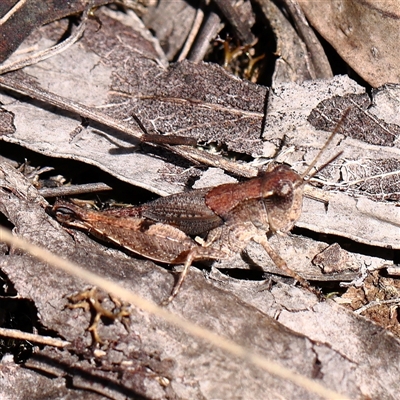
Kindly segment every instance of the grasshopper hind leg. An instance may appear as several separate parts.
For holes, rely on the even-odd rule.
[[[162,302],[162,305],[169,305],[179,292],[181,288],[185,278],[189,271],[190,267],[194,261],[198,260],[215,259],[224,259],[229,258],[230,254],[222,250],[210,247],[195,247],[189,252],[185,261],[183,270],[180,274],[178,279],[170,295],[167,299]]]

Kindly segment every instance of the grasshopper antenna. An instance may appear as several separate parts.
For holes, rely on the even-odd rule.
[[[344,113],[340,120],[331,134],[325,144],[321,149],[313,161],[306,170],[301,176],[302,180],[306,179],[305,178],[315,166],[322,154],[327,148],[334,138],[338,132],[344,121],[347,117],[350,111],[350,108],[347,108]],[[316,170],[307,180],[308,181],[314,176],[328,165],[338,158],[343,152],[340,152],[323,165]]]
[[[332,163],[343,154],[343,151],[341,151],[338,153],[321,166],[317,168],[316,169],[312,174],[311,173],[307,179],[304,179],[304,175],[302,175],[304,182],[308,182],[316,175],[325,168]]]

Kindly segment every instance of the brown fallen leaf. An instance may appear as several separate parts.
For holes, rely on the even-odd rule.
[[[61,0],[32,0],[28,2],[19,2],[3,1],[0,7],[0,36],[2,39],[0,46],[0,63],[6,60],[33,31],[43,25],[66,17],[70,15],[74,15],[85,10],[88,6],[88,2],[84,0],[74,0],[67,3]],[[90,7],[97,7],[112,2],[111,0],[91,0]]]
[[[378,87],[387,83],[400,83],[400,57],[397,51],[394,51],[393,44],[400,40],[400,29],[399,24],[400,12],[398,0],[388,0],[383,2],[344,0],[336,1],[330,0],[320,1],[298,0],[312,26],[329,42],[354,71],[373,87]]]

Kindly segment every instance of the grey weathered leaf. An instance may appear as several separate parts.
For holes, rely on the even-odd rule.
[[[364,90],[353,81],[344,77],[337,77],[330,81],[307,82],[301,85],[291,84],[284,84],[271,91],[264,139],[277,144],[266,148],[272,156],[277,150],[279,144],[281,155],[277,158],[292,165],[301,173],[315,156],[324,143],[346,108],[351,107],[350,118],[344,122],[343,133],[338,135],[326,153],[326,160],[343,150],[341,157],[328,168],[330,176],[320,177],[325,192],[315,189],[329,203],[327,210],[323,203],[305,198],[302,216],[296,225],[318,232],[337,235],[370,245],[399,249],[399,240],[400,214],[395,202],[381,201],[392,197],[395,201],[398,190],[397,186],[392,186],[390,179],[397,179],[399,172],[396,161],[400,158],[398,134],[400,122],[393,112],[389,114],[386,121],[385,113],[378,110],[393,110],[398,104],[398,86],[384,87],[375,92],[373,100],[367,101],[364,108],[353,101],[358,97],[366,101]],[[317,130],[310,125],[309,120],[314,114],[330,124],[319,125]],[[356,164],[365,171],[357,176],[349,178],[349,167]],[[373,173],[379,169],[383,162],[385,166],[384,173],[392,173],[392,178],[378,175],[373,179]],[[381,187],[381,193],[370,194],[374,185]],[[375,134],[381,130],[381,135],[374,138],[371,133],[366,135],[367,129]],[[330,101],[330,106],[325,110],[322,105]],[[374,103],[375,97],[382,99],[379,103]],[[389,141],[388,146],[381,145]],[[386,192],[382,192],[386,186]]]
[[[165,69],[156,48],[147,36],[142,35],[142,26],[133,18],[120,21],[105,15],[101,15],[103,24],[100,30],[95,22],[87,29],[84,41],[55,57],[25,69],[25,75],[17,74],[14,79],[34,87],[43,88],[68,100],[78,102],[99,113],[118,121],[127,130],[136,130],[138,137],[142,134],[133,117],[137,116],[149,132],[160,131],[164,134],[170,134],[195,137],[200,141],[224,144],[230,150],[253,155],[261,154],[262,144],[260,136],[266,88],[239,80],[217,66],[203,64],[179,63]],[[77,159],[98,166],[123,180],[161,194],[172,193],[180,190],[196,172],[184,170],[187,164],[178,167],[176,158],[170,159],[147,146],[143,151],[137,138],[124,133],[112,131],[98,124],[83,126],[78,115],[65,114],[24,101],[19,101],[2,94],[3,109],[14,114],[15,133],[2,135],[2,140],[20,144],[47,155]],[[43,41],[48,43],[45,31]],[[155,151],[156,158],[148,154]]]

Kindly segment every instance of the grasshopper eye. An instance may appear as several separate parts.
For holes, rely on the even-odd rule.
[[[277,196],[281,197],[285,197],[289,195],[292,191],[293,190],[292,185],[291,183],[287,182],[282,182],[278,187],[276,193]]]
[[[273,196],[278,199],[281,199],[278,201],[282,201],[286,200],[291,201],[291,200],[293,196],[293,182],[292,182],[288,180],[284,180],[277,183],[275,187],[273,192]]]

